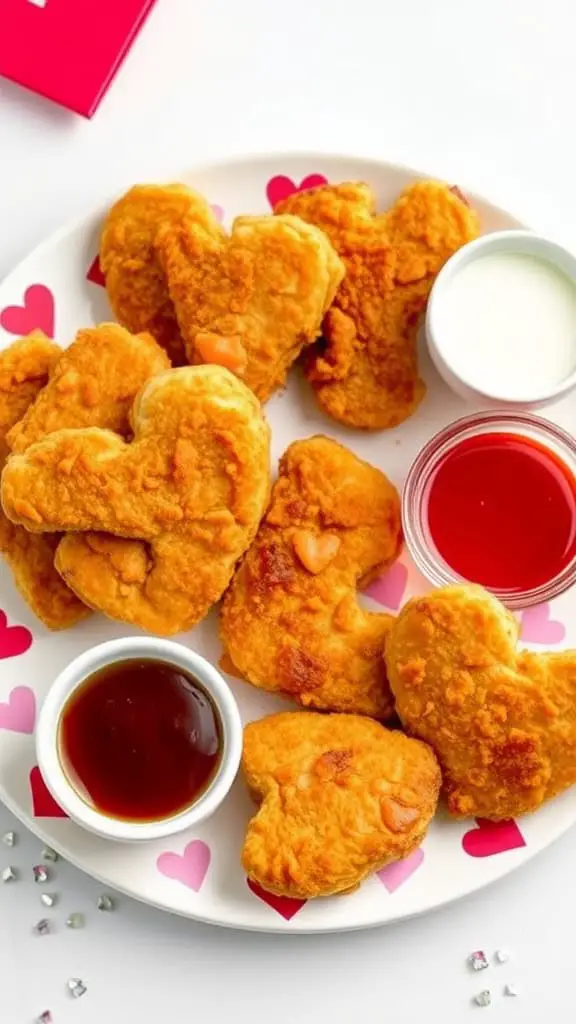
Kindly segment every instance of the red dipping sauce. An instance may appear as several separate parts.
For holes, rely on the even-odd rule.
[[[529,437],[507,432],[486,432],[463,438],[441,456],[427,480],[424,504],[428,532],[440,556],[459,576],[497,591],[524,592],[541,587],[564,571],[576,557],[576,479],[566,464],[551,450]]]
[[[59,729],[60,757],[64,771],[80,795],[101,813],[127,821],[154,821],[168,818],[189,807],[207,789],[219,766],[222,750],[222,727],[216,708],[196,678],[172,664],[153,659],[125,660],[109,665],[87,679],[70,697],[63,709]]]

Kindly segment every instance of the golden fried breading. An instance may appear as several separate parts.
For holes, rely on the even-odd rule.
[[[189,363],[218,362],[235,372],[263,402],[284,382],[288,369],[304,347],[319,337],[323,315],[331,304],[344,272],[344,267],[324,234],[316,228],[294,217],[241,217],[236,219],[229,237],[217,226],[211,230],[196,214],[160,226],[156,239],[156,248],[165,273],[186,347]]]
[[[174,223],[187,214],[197,218],[206,229],[215,232],[220,230],[211,208],[195,192],[180,184],[166,185],[136,185],[115,203],[107,215],[102,232],[100,246],[100,264],[105,275],[108,297],[115,315],[122,324],[134,333],[145,331],[151,333],[167,352],[174,366],[186,364],[184,348],[163,272],[158,262],[154,246],[155,236],[160,225]]]
[[[10,452],[4,440],[10,428],[20,420],[46,383],[62,352],[59,346],[50,340],[40,330],[18,340],[0,352],[0,465]]]
[[[289,897],[309,898],[353,891],[371,873],[412,853],[421,843],[435,811],[441,779],[439,768],[431,748],[362,716],[299,712],[276,714],[250,724],[245,727],[242,766],[249,789],[262,806],[249,824],[242,854],[242,864],[249,878],[268,891]]]
[[[117,536],[106,538],[67,535],[56,553],[56,568],[82,601],[114,618],[166,635],[190,628],[204,616],[229,583],[237,561],[253,539],[269,496],[269,430],[255,396],[229,372],[215,365],[169,370],[149,381],[136,398],[131,417],[135,437],[129,444],[112,432],[93,428],[55,432],[8,461],[2,479],[2,500],[7,516],[33,531],[104,531]]]
[[[13,451],[20,452],[49,433],[66,428],[100,427],[112,430],[125,436],[129,433],[129,414],[135,396],[149,378],[169,368],[170,363],[163,349],[147,334],[134,335],[117,324],[104,323],[99,326],[80,330],[75,340],[64,352],[59,351],[60,357],[51,375],[49,384],[41,390],[22,418],[7,434],[7,442]]]
[[[61,579],[54,566],[54,553],[59,540],[58,536],[31,535],[25,529],[10,522],[0,508],[0,552],[12,571],[17,588],[39,619],[50,629],[62,629],[72,625],[86,616],[88,611]],[[61,349],[40,332],[34,333],[15,342],[0,353],[0,472],[9,453],[6,436],[10,429],[25,414],[27,409],[47,383],[49,376],[61,355]]]
[[[358,605],[356,589],[381,573],[397,557],[401,544],[400,509],[397,490],[379,470],[364,462],[334,440],[320,436],[293,443],[282,457],[268,512],[225,597],[221,613],[220,628],[222,641],[234,665],[246,679],[260,688],[285,693],[304,706],[326,710],[347,711],[386,719],[394,710],[382,662],[382,647],[392,622],[391,615],[368,612]]]
[[[479,234],[479,220],[457,191],[434,181],[422,181],[406,189],[390,212],[375,215],[375,201],[371,189],[363,183],[328,185],[292,194],[275,206],[275,213],[294,214],[320,227],[327,234],[346,267],[346,275],[323,325],[323,341],[308,353],[304,369],[323,410],[341,423],[366,429],[381,429],[396,426],[412,414],[424,396],[425,387],[418,375],[416,343],[420,317],[437,273],[453,252]]]
[[[519,622],[491,595],[476,585],[457,585],[409,601],[394,624],[386,644],[386,663],[398,713],[407,730],[431,744],[441,763],[449,811],[457,817],[472,815],[495,820],[510,818],[536,809],[544,802],[576,782],[576,651],[542,654],[516,650]]]

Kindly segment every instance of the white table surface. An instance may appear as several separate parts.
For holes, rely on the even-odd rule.
[[[249,151],[312,149],[368,155],[410,164],[482,192],[539,228],[576,247],[576,211],[574,126],[576,7],[567,0],[330,0],[160,0],[94,121],[84,121],[0,79],[0,277],[53,229],[138,180],[162,180],[199,161]],[[429,916],[384,929],[330,937],[274,937],[228,932],[173,918],[122,898],[114,914],[98,913],[94,902],[102,887],[72,868],[59,863],[53,888],[61,894],[56,933],[39,939],[30,930],[44,912],[30,874],[42,846],[0,807],[0,833],[15,826],[20,844],[11,852],[0,846],[0,860],[21,867],[22,881],[0,887],[0,1021],[4,1024],[29,1024],[43,1009],[51,1008],[55,1024],[226,1022],[238,1017],[259,1024],[354,1024],[361,1019],[401,1024],[428,1018],[456,1024],[477,1013],[502,1022],[571,1021],[576,1003],[572,925],[576,911],[572,872],[576,857],[576,830],[518,872],[482,893]],[[473,976],[463,964],[468,951],[482,946],[490,953],[503,945],[513,954],[510,963]],[[83,977],[89,992],[77,1002],[65,995],[69,976]],[[73,933],[62,925],[67,912],[86,912],[86,929]],[[486,986],[494,991],[491,1008],[472,1007],[472,994]],[[521,987],[518,1000],[500,996],[508,980]]]

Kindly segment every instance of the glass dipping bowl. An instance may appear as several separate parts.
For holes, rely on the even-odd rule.
[[[405,540],[413,560],[420,571],[434,585],[440,587],[463,582],[479,582],[464,579],[445,560],[436,547],[428,526],[427,510],[432,480],[437,469],[449,452],[464,440],[489,433],[507,433],[525,437],[545,447],[561,460],[576,481],[576,440],[567,432],[553,423],[527,412],[491,412],[487,411],[470,415],[455,421],[432,437],[421,450],[410,468],[402,493],[402,517]],[[548,581],[530,590],[504,590],[482,585],[511,609],[520,609],[547,601],[568,589],[576,580],[576,556],[558,574]]]

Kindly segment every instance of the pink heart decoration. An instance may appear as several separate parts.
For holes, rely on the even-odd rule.
[[[0,729],[27,734],[32,734],[34,730],[36,711],[35,693],[28,687],[20,686],[12,689],[7,702],[0,702]]]
[[[565,626],[559,621],[550,618],[550,604],[544,603],[524,610],[521,617],[521,637],[523,641],[546,645],[560,644],[565,638]]]
[[[384,575],[374,581],[366,588],[365,593],[375,601],[389,609],[397,611],[402,604],[408,581],[408,568],[402,563],[396,562]]]
[[[0,660],[21,655],[29,649],[33,641],[31,632],[25,627],[20,625],[12,626],[8,626],[6,614],[0,610]]]
[[[49,338],[54,338],[54,297],[49,288],[42,284],[32,284],[25,290],[23,306],[7,306],[0,313],[0,325],[8,332],[15,335],[24,336],[37,329],[41,330]]]
[[[291,920],[302,908],[307,903],[307,899],[297,899],[278,895],[268,892],[256,883],[247,878],[247,884],[249,888],[255,896],[270,907],[287,921]]]
[[[477,828],[470,829],[462,838],[462,845],[465,852],[472,857],[479,858],[491,856],[526,846],[526,842],[520,830],[514,820],[507,820],[496,822],[476,818]]]
[[[182,855],[172,852],[162,853],[157,860],[157,868],[165,877],[178,881],[196,892],[200,890],[204,882],[211,860],[211,851],[207,844],[200,840],[193,840],[186,846]]]
[[[67,814],[54,799],[47,788],[38,766],[34,766],[30,772],[29,780],[32,798],[33,812],[35,817],[68,818]]]
[[[266,192],[269,203],[273,209],[282,200],[295,193],[323,185],[327,184],[327,180],[322,174],[314,173],[306,176],[298,185],[288,177],[283,175],[278,175],[271,178],[268,182],[266,188]]]
[[[410,878],[413,874],[422,864],[424,860],[424,854],[422,849],[418,849],[406,858],[388,865],[376,873],[377,876],[389,893],[393,893]]]
[[[221,205],[216,204],[212,204],[211,207],[215,217],[220,225],[223,221],[224,217],[224,210]]]
[[[99,255],[97,254],[90,266],[86,274],[86,279],[92,283],[104,287],[105,285],[105,277],[100,264]]]

